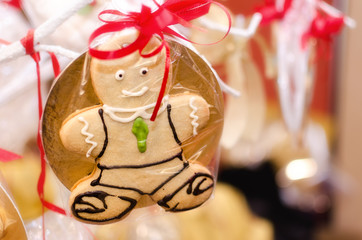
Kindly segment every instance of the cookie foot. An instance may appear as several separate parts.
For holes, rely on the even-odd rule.
[[[164,208],[168,211],[176,212],[189,210],[197,207],[201,205],[209,198],[212,193],[214,185],[213,177],[210,174],[203,172],[199,173],[195,173],[189,178],[180,186],[170,194],[165,195],[159,200],[157,202],[160,206]]]
[[[71,209],[74,216],[78,219],[84,222],[95,223],[104,223],[102,224],[113,222],[123,218],[134,208],[138,201],[130,197],[122,196],[116,196],[103,191],[89,191],[83,193],[76,196],[71,204]]]

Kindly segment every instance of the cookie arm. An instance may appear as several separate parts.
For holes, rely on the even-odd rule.
[[[201,130],[205,127],[209,119],[209,106],[207,102],[201,96],[194,94],[181,94],[170,98],[171,110],[171,119],[178,137],[181,142],[182,142],[191,137],[198,135]]]
[[[60,130],[59,135],[64,147],[68,150],[76,153],[83,154],[88,158],[92,156],[93,158],[98,155],[102,148],[103,140],[104,136],[103,125],[101,120],[98,114],[98,108],[92,109],[78,113],[74,113],[64,121]]]

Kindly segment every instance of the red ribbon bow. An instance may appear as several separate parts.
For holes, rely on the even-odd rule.
[[[257,8],[257,12],[258,12],[262,15],[262,19],[261,24],[265,25],[275,20],[279,20],[283,19],[285,15],[291,7],[293,0],[285,0],[284,3],[283,7],[281,10],[277,9],[276,5],[275,0],[266,0],[265,5]]]
[[[336,34],[340,32],[344,25],[344,17],[342,16],[338,17],[334,17],[329,15],[323,15],[319,13],[318,12],[316,16],[313,20],[310,27],[307,32],[303,35],[302,40],[302,47],[305,47],[307,43],[310,38],[314,38],[324,40],[329,43],[330,43],[332,39],[332,35]]]
[[[164,75],[161,87],[155,107],[150,120],[154,121],[156,117],[162,101],[165,92],[170,66],[170,52],[169,47],[164,38],[164,34],[172,35],[193,43],[195,43],[187,39],[170,28],[171,25],[180,24],[186,27],[193,26],[188,22],[208,13],[212,3],[216,4],[224,10],[228,17],[229,21],[229,28],[224,37],[220,41],[225,38],[230,30],[231,24],[231,18],[224,6],[212,0],[167,0],[164,4],[160,5],[154,0],[158,8],[152,12],[150,8],[146,6],[142,6],[141,12],[131,12],[127,14],[122,13],[116,10],[105,10],[99,14],[99,19],[105,23],[105,24],[94,31],[90,37],[89,42],[89,51],[90,55],[99,59],[114,59],[123,57],[132,53],[138,50],[142,57],[151,57],[157,55],[165,46],[166,52],[166,61]],[[134,42],[123,48],[112,51],[102,51],[92,47],[91,45],[94,40],[102,34],[121,31],[127,28],[136,28],[139,32],[139,36]],[[160,46],[152,52],[144,55],[142,51],[154,35],[159,36],[162,42]],[[120,17],[118,20],[106,20],[101,17],[106,14],[109,14]]]

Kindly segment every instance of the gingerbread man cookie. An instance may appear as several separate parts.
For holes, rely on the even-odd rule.
[[[196,94],[186,93],[173,95],[165,95],[155,122],[150,120],[161,85],[165,68],[166,54],[164,50],[152,57],[144,58],[137,52],[115,60],[101,60],[93,58],[90,64],[90,73],[94,90],[102,105],[94,106],[76,111],[65,119],[60,130],[60,137],[64,147],[70,151],[85,155],[97,164],[90,175],[78,181],[71,190],[70,203],[71,211],[75,218],[85,222],[102,224],[117,221],[127,216],[136,205],[142,196],[147,195],[156,203],[168,211],[176,212],[196,208],[205,202],[211,195],[214,185],[214,180],[209,170],[205,167],[196,163],[191,163],[183,156],[183,142],[198,134],[200,130],[206,126],[210,115],[208,103],[200,96]],[[133,42],[137,38],[137,33],[124,34],[120,33],[98,47],[102,50],[111,50],[118,49]],[[150,51],[159,46],[160,41],[154,36],[143,51]],[[168,89],[172,85],[168,83]]]

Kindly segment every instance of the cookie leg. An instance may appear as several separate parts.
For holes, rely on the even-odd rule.
[[[72,191],[70,198],[70,206],[73,216],[79,220],[88,223],[93,223],[104,224],[117,221],[127,216],[137,203],[140,197],[140,194],[131,190],[118,189],[97,185],[92,187],[91,182],[95,179],[87,179],[76,186]]]
[[[186,168],[179,174],[173,178],[150,197],[157,203],[168,211],[176,212],[189,210],[197,207],[201,205],[209,198],[212,193],[214,185],[214,180],[209,171],[204,167],[200,165],[196,164],[191,164]]]

